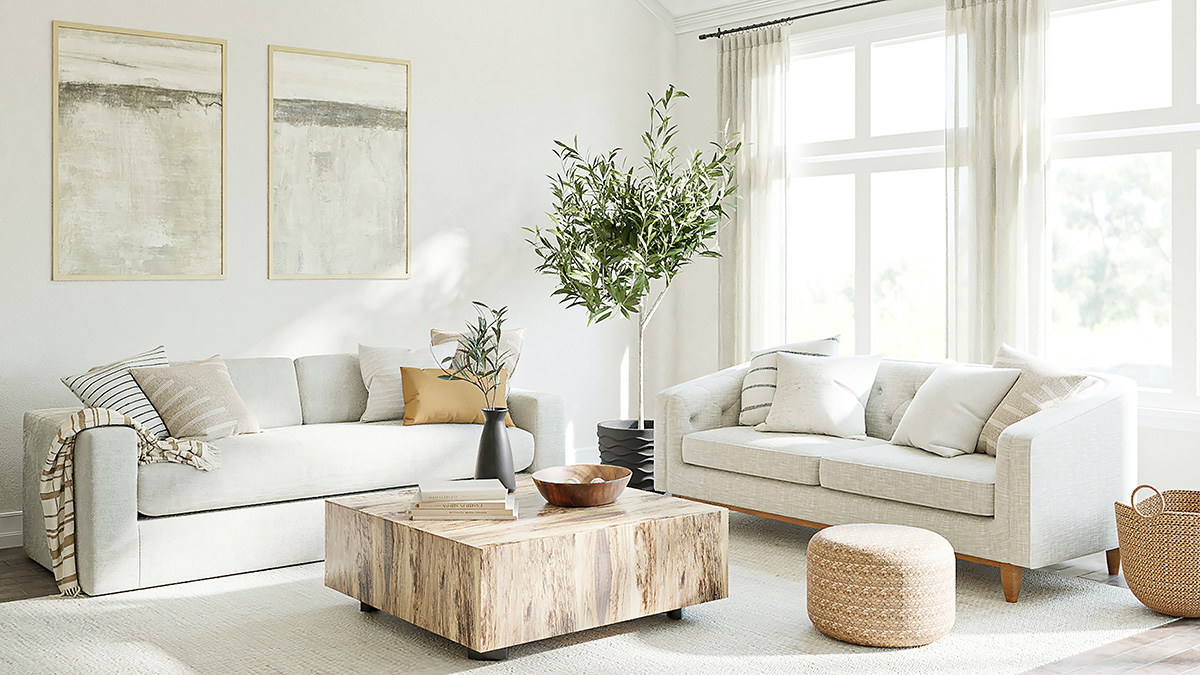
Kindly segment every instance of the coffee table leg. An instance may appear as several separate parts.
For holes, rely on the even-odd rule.
[[[484,652],[478,652],[468,648],[468,658],[472,660],[485,661],[502,661],[508,659],[508,647]]]
[[[682,608],[666,612],[666,616],[671,619],[676,620],[682,620]]]
[[[371,606],[364,602],[360,602],[360,612],[374,612],[378,611],[376,607]]]

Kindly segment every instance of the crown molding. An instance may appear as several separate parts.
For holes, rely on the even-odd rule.
[[[766,18],[771,15],[789,12],[806,10],[826,5],[844,4],[844,0],[744,0],[719,7],[680,15],[672,20],[676,34],[713,29],[720,27],[731,28],[733,24],[738,24]],[[640,0],[643,5],[652,2],[658,5],[658,0]]]
[[[676,22],[674,17],[671,12],[664,7],[659,0],[637,0],[647,11],[675,33],[679,33],[676,27]]]

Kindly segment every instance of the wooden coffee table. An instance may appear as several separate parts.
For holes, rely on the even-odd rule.
[[[381,610],[463,645],[472,659],[503,660],[511,646],[659,613],[679,619],[683,607],[728,597],[728,513],[726,509],[627,488],[613,504],[586,508],[564,508],[546,504],[527,475],[518,477],[519,518],[513,521],[411,521],[405,516],[415,489],[326,500],[326,586],[359,600],[362,611]]]

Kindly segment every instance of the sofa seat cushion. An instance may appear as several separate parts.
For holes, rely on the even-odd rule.
[[[974,453],[948,458],[935,455],[913,447],[884,444],[841,451],[821,458],[819,474],[821,487],[862,495],[980,516],[995,516],[995,457]]]
[[[222,467],[209,473],[175,463],[148,464],[138,468],[138,511],[146,516],[161,516],[334,495],[412,485],[420,481],[457,479],[472,477],[482,425],[448,424],[405,427],[398,422],[364,423],[352,422],[270,428],[259,434],[227,437],[213,443],[221,452]],[[531,465],[534,453],[532,434],[519,428],[508,429],[515,469],[520,471]]]
[[[827,454],[879,444],[884,441],[871,438],[860,440],[809,434],[761,432],[745,425],[700,431],[686,435],[682,440],[684,462],[694,465],[806,485],[819,485],[819,459]]]

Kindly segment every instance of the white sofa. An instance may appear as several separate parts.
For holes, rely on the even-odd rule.
[[[215,440],[223,466],[208,473],[170,462],[137,466],[134,431],[123,426],[85,430],[76,439],[74,480],[77,566],[81,588],[86,594],[97,595],[324,559],[323,500],[330,496],[389,489],[425,481],[472,477],[481,426],[461,424],[403,426],[400,422],[359,423],[367,398],[356,355],[342,354],[287,358],[226,359],[234,386],[265,431]],[[564,464],[565,412],[561,396],[516,390],[507,397],[514,428],[508,430],[517,471]],[[30,558],[51,567],[39,497],[39,477],[51,441],[60,424],[78,408],[27,411],[24,421],[24,547]]]
[[[867,439],[854,440],[814,435],[762,432],[738,424],[742,383],[750,364],[743,364],[661,391],[656,402],[655,487],[672,494],[812,527],[865,522],[911,525],[934,531],[949,539],[959,557],[1000,567],[1006,600],[1017,601],[1023,568],[1035,568],[1106,550],[1112,574],[1120,563],[1112,502],[1128,497],[1136,479],[1136,387],[1129,378],[1094,374],[1095,383],[1074,397],[1008,427],[1000,434],[997,457],[974,453],[947,459],[921,450],[887,444],[914,395],[938,364],[884,359],[880,366],[865,409]]]

